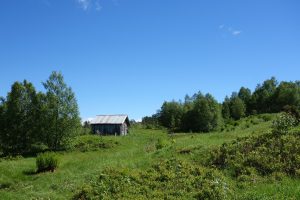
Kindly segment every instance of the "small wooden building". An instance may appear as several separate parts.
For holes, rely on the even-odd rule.
[[[97,115],[96,118],[91,121],[91,124],[92,130],[94,134],[105,135],[127,135],[128,131],[128,127],[130,126],[128,115]]]

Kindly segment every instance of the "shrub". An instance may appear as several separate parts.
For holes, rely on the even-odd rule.
[[[37,172],[45,172],[49,171],[54,172],[54,171],[58,166],[58,161],[57,154],[53,152],[44,152],[46,153],[42,153],[37,156],[36,160]]]
[[[47,145],[46,145],[42,143],[34,143],[36,144],[32,144],[31,147],[31,154],[37,155],[36,154],[44,152],[50,149],[49,148]]]
[[[2,157],[0,158],[0,162],[3,160],[15,161],[23,159],[23,156],[21,155],[11,156],[13,155],[7,155],[9,156]]]
[[[158,150],[166,147],[169,146],[169,142],[166,140],[159,138],[155,146],[156,146],[157,151]]]
[[[12,183],[10,182],[3,182],[5,183],[0,183],[0,190],[7,189],[11,187]]]
[[[264,120],[263,121],[267,122],[272,120],[272,115],[266,114],[265,114],[260,117]]]
[[[244,128],[246,129],[251,127],[250,126],[248,123],[247,123],[246,123]]]
[[[288,130],[297,124],[297,120],[292,115],[285,113],[281,113],[273,122],[273,126],[272,126],[274,134],[275,133],[279,133],[284,134],[288,132]]]
[[[258,125],[259,123],[259,119],[251,119],[250,122],[251,123],[254,125]]]
[[[73,197],[72,199],[75,200],[87,200],[92,199],[93,194],[93,190],[92,186],[88,185],[84,185]]]
[[[240,138],[230,143],[224,144],[219,148],[216,149],[211,152],[211,158],[207,164],[216,166],[220,169],[225,169],[230,171],[235,178],[243,175],[252,176],[256,174],[263,176],[270,175],[274,173],[284,173],[294,177],[298,175],[298,169],[300,169],[300,133],[277,135],[272,133],[268,133],[260,136]]]
[[[110,140],[106,138],[96,135],[84,135],[82,136],[78,136],[73,139],[69,144],[68,150],[75,151],[87,152],[88,151],[95,151],[101,149],[107,149],[115,147],[119,143],[116,141]]]
[[[231,190],[230,187],[221,174],[215,170],[193,165],[176,159],[171,159],[156,164],[146,170],[141,171],[137,170],[121,169],[108,168],[103,171],[96,182],[91,182],[92,190],[86,186],[73,197],[76,199],[83,197],[87,199],[208,199],[221,200],[230,198],[231,194]]]

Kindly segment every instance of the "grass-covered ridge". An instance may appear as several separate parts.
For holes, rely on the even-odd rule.
[[[274,133],[270,133],[259,136],[243,138],[238,139],[233,142],[224,144],[219,148],[212,152],[212,157],[210,165],[214,165],[221,169],[228,169],[232,170],[233,176],[238,177],[245,175],[251,176],[256,175],[264,176],[276,173],[283,173],[292,176],[300,176],[300,132],[283,135],[275,135]]]
[[[231,156],[240,151],[234,146],[238,140],[243,144],[258,138],[270,137],[272,122],[276,115],[261,115],[259,116],[252,116],[238,121],[226,127],[220,132],[202,134],[196,133],[179,133],[168,136],[167,131],[136,128],[131,129],[130,135],[123,137],[110,137],[82,136],[74,140],[67,151],[58,153],[59,166],[54,173],[46,173],[36,174],[35,158],[4,158],[0,160],[0,195],[2,199],[34,199],[38,198],[51,199],[68,199],[82,197],[98,198],[102,196],[104,199],[121,198],[125,199],[144,198],[190,199],[194,198],[202,199],[206,194],[209,199],[295,199],[299,198],[300,188],[297,186],[300,182],[295,173],[288,173],[278,170],[265,176],[258,171],[249,175],[243,173],[239,176],[233,176],[232,164],[217,165],[211,157],[211,153],[225,146],[229,146],[230,152],[227,156]],[[286,134],[279,137],[286,142],[290,138],[297,137],[298,127]],[[295,145],[285,146],[294,150]],[[297,156],[300,151],[296,151],[291,155]],[[172,187],[179,188],[175,191],[171,191]],[[263,154],[266,160],[269,154]],[[234,158],[226,160],[234,162]],[[132,188],[137,188],[134,193]],[[215,185],[217,179],[219,184]],[[213,194],[217,196],[208,196]]]
[[[216,170],[206,168],[189,163],[174,159],[167,160],[157,163],[145,170],[135,170],[106,168],[101,174],[96,181],[88,186],[84,186],[74,197],[74,199],[194,199],[227,199],[230,197],[231,193],[230,187],[221,173]]]

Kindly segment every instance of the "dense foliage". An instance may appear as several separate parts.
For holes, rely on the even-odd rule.
[[[43,117],[44,117],[43,121],[47,123],[47,129],[44,129],[44,133],[46,138],[46,142],[48,146],[52,149],[58,149],[62,147],[67,144],[68,139],[73,137],[77,134],[76,132],[80,126],[80,120],[78,107],[75,95],[70,87],[67,86],[64,82],[63,76],[59,73],[53,72],[50,76],[48,80],[43,84],[47,92],[46,95],[46,102],[45,100],[46,111]]]
[[[205,95],[201,94],[200,92],[195,94],[191,97],[186,95],[184,102],[178,101],[164,102],[160,110],[156,114],[151,117],[145,117],[142,121],[144,125],[155,124],[161,125],[173,131],[198,132],[207,132],[221,128],[223,122],[227,123],[233,120],[237,120],[249,115],[267,113],[277,113],[282,111],[286,111],[295,115],[300,120],[300,81],[290,82],[282,82],[278,84],[277,80],[273,77],[270,79],[265,81],[261,84],[258,84],[253,94],[250,89],[243,87],[242,86],[238,92],[233,92],[230,98],[226,96],[224,101],[220,104],[209,94]]]
[[[164,102],[159,112],[151,117],[147,117],[143,118],[142,123],[148,125],[149,123],[154,124],[158,124],[163,126],[169,129],[173,132],[175,131],[198,132],[207,132],[218,129],[222,125],[221,107],[213,97],[213,96],[209,94],[203,95],[202,93],[198,93],[191,97],[187,96],[184,103],[174,101],[170,102]]]
[[[58,166],[58,159],[57,155],[53,152],[45,152],[47,153],[42,153],[37,156],[36,161],[37,171],[38,173],[43,172],[47,172],[49,171],[54,172],[55,168],[56,170]]]
[[[230,171],[234,177],[259,175],[261,176],[270,175],[276,173],[284,173],[291,176],[300,176],[300,132],[290,133],[287,131],[295,125],[295,120],[290,116],[286,114],[281,114],[274,122],[273,128],[272,132],[261,135],[244,138],[240,138],[230,143],[225,143],[219,148],[212,151],[209,165],[214,165],[221,169],[225,169]]]
[[[5,154],[26,154],[34,152],[39,148],[56,150],[65,146],[69,138],[73,137],[80,126],[80,121],[77,103],[75,96],[70,87],[67,86],[64,82],[63,76],[59,73],[53,72],[45,84],[46,94],[37,92],[32,84],[26,81],[22,82],[15,82],[12,87],[6,98],[1,98],[0,107],[0,147]]]
[[[16,82],[12,85],[11,92],[8,93],[7,98],[2,100],[0,107],[0,135],[1,149],[5,152],[25,152],[30,148],[31,144],[34,144],[39,133],[38,127],[35,125],[35,121],[39,116],[38,107],[37,109],[38,96],[41,94],[37,94],[32,84],[25,81],[22,83]]]
[[[94,182],[84,187],[75,195],[73,199],[210,199],[219,200],[228,199],[231,194],[231,188],[225,180],[223,176],[215,170],[189,164],[189,163],[174,159],[170,159],[159,163],[151,167],[145,171],[122,169],[116,169],[108,168],[104,170],[96,182]]]
[[[73,151],[82,151],[80,152],[95,151],[101,149],[107,149],[112,148],[118,145],[119,143],[110,139],[102,137],[99,137],[99,135],[81,135],[83,136],[78,136],[74,138],[69,142],[68,147],[67,149]]]

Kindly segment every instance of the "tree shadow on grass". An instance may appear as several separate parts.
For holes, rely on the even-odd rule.
[[[7,189],[11,187],[12,183],[7,182],[5,183],[0,183],[0,190],[5,189]]]
[[[37,171],[33,169],[28,169],[30,170],[24,170],[23,173],[25,175],[31,176],[36,175],[39,173]]]

